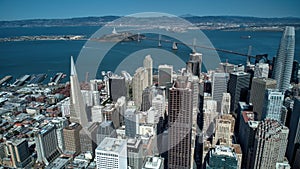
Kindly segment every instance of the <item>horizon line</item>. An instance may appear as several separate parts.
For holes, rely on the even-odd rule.
[[[300,16],[291,16],[273,17],[262,17],[258,16],[240,15],[198,15],[185,14],[181,15],[173,15],[175,16],[183,18],[196,17],[240,17],[251,18],[268,19],[278,19],[291,18],[300,19]],[[132,15],[122,15],[124,16],[116,15],[103,15],[99,16],[93,15],[95,16],[80,16],[68,17],[50,18],[26,18],[22,19],[4,20],[0,20],[0,22],[6,22],[21,21],[38,20],[58,20],[69,19],[86,18],[93,17],[97,18],[106,17],[129,17]]]

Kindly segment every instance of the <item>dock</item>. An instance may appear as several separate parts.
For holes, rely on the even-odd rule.
[[[5,84],[11,80],[13,78],[11,77],[13,76],[9,75],[7,76],[6,76],[0,80],[0,86]]]
[[[48,84],[49,86],[54,85],[60,84],[58,83],[66,76],[64,74],[60,72],[61,73],[57,73],[53,78],[51,78],[49,83]]]

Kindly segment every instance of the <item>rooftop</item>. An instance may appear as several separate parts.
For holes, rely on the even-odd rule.
[[[216,145],[216,148],[215,146],[214,152],[211,153],[213,154],[227,156],[234,157],[235,155],[231,147]]]
[[[143,169],[160,169],[161,165],[163,165],[163,158],[157,157],[146,157],[145,162],[143,166]]]
[[[104,151],[117,153],[121,152],[124,147],[126,147],[127,143],[125,140],[113,138],[106,137],[100,144],[97,148],[96,151]]]
[[[58,158],[54,160],[51,164],[46,167],[46,169],[55,169],[64,168],[70,161],[70,159],[68,158]]]

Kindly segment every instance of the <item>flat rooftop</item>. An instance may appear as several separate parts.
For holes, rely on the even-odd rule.
[[[163,165],[163,159],[159,157],[146,157],[145,162],[142,169],[160,169],[161,165]]]
[[[123,148],[127,145],[127,142],[125,140],[113,138],[106,137],[100,144],[97,148],[96,151],[105,151],[110,152],[117,153],[121,152]]]
[[[235,156],[232,148],[230,147],[225,146],[221,146],[217,145],[215,148],[214,152],[213,153],[213,154],[220,155],[228,156],[233,157]]]

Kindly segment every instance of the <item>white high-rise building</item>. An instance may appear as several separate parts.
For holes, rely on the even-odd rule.
[[[157,110],[152,107],[147,111],[147,123],[152,124],[157,124],[159,122],[159,118],[162,117],[158,110]]]
[[[222,94],[227,92],[227,87],[228,83],[229,75],[228,73],[218,73],[214,72],[212,76],[212,99],[216,101],[217,101],[217,111],[220,112],[221,110],[221,104],[223,96],[224,95]]]
[[[273,78],[276,79],[277,83],[277,87],[280,91],[284,92],[289,88],[294,58],[295,44],[295,31],[294,27],[287,26],[284,31],[283,34],[277,54],[275,61],[274,67]]]
[[[152,101],[152,107],[157,110],[161,117],[163,117],[165,112],[165,99],[161,94],[160,96],[159,94],[155,96]]]
[[[153,83],[153,61],[151,57],[151,55],[147,55],[144,60],[143,65],[146,70],[147,70],[148,74],[148,85],[146,86],[151,86]]]
[[[86,104],[82,96],[80,85],[77,75],[75,64],[72,55],[71,57],[71,65],[70,82],[71,86],[70,107],[70,120],[73,122],[77,122],[81,124],[82,126],[86,126],[88,122]]]
[[[263,119],[275,119],[273,120],[281,121],[281,117],[282,113],[281,112],[283,104],[284,96],[284,94],[278,90],[276,89],[267,89],[265,93],[265,97],[263,111]]]
[[[135,103],[135,105],[139,108],[140,108],[142,101],[142,96],[143,90],[147,87],[148,83],[148,73],[146,69],[142,67],[141,67],[136,70],[136,71],[133,78],[133,85],[132,83],[133,88],[131,89],[133,89],[132,94],[133,92],[133,99]]]
[[[263,78],[261,77],[268,78],[269,70],[269,65],[266,63],[258,63],[255,65],[254,72],[254,77]]]
[[[230,93],[223,93],[221,108],[221,114],[229,114],[230,112],[230,108],[231,98]]]
[[[82,96],[85,104],[90,107],[93,106],[93,102],[94,100],[93,99],[93,95],[92,91],[88,90],[81,90]]]
[[[127,169],[127,143],[125,140],[113,138],[106,137],[100,144],[95,151],[96,152],[96,156],[95,158],[97,169]]]
[[[67,118],[63,117],[55,117],[52,121],[53,124],[55,124],[57,137],[58,145],[61,151],[63,152],[65,150],[64,139],[63,134],[63,130],[67,125],[68,127],[68,123]]]
[[[61,108],[62,115],[63,117],[71,115],[70,114],[70,97],[68,97],[66,98],[60,102],[61,104],[60,108]]]
[[[102,122],[103,120],[103,116],[102,112],[103,106],[96,105],[91,108],[92,122]]]
[[[218,115],[217,108],[217,101],[209,99],[204,99],[203,110],[203,120],[204,118],[203,129],[204,137],[209,137],[214,133],[215,123],[215,119],[216,119]]]
[[[199,80],[198,76],[191,76],[190,79],[192,84],[193,98],[193,114],[197,114],[199,111],[199,106],[198,101],[199,103]],[[201,55],[202,57],[202,54]]]
[[[92,91],[93,99],[93,105],[95,106],[99,106],[100,104],[100,96],[99,91]]]

